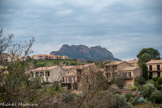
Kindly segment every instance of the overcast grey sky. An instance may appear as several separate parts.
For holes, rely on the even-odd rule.
[[[28,40],[32,36],[36,37],[36,41],[33,47],[34,54],[45,53],[49,55],[50,51],[57,50],[64,44],[75,45],[83,44],[89,46],[89,47],[99,45],[106,48],[112,52],[115,57],[126,60],[135,58],[138,52],[143,48],[152,47],[158,49],[162,55],[162,1],[160,0],[0,0],[0,27],[4,29],[4,33],[14,33],[16,41]]]

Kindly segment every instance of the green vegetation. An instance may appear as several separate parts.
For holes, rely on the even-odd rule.
[[[134,84],[135,86],[139,86],[145,84],[146,82],[144,78],[140,76],[137,76],[135,79]]]
[[[87,63],[82,61],[71,59],[61,60],[57,59],[55,60],[33,60],[27,61],[33,63],[36,67],[40,67],[51,66],[64,64],[65,65],[78,65],[85,64]]]
[[[143,79],[144,77],[147,81],[148,79],[148,72],[147,67],[145,63],[151,60],[152,59],[160,59],[160,55],[159,51],[153,48],[143,48],[139,53],[137,56],[137,57],[139,60],[139,62],[138,63],[142,70],[143,74],[142,73]]]
[[[122,89],[125,84],[124,78],[121,76],[119,75],[113,78],[113,83],[117,85],[118,87],[118,88]]]
[[[51,83],[47,82],[43,83],[40,83],[40,78],[36,78],[29,81],[30,76],[26,72],[31,66],[35,67],[46,66],[66,64],[67,65],[72,65],[85,64],[85,62],[74,60],[40,60],[38,61],[34,60],[30,60],[28,57],[27,61],[16,60],[11,62],[4,63],[4,61],[0,60],[0,65],[4,64],[5,68],[0,68],[0,103],[20,103],[18,102],[27,103],[32,103],[38,104],[38,107],[57,108],[132,108],[132,105],[140,105],[151,102],[155,104],[162,104],[162,90],[161,92],[162,78],[154,78],[150,81],[145,81],[146,77],[135,77],[135,86],[131,86],[128,94],[122,95],[118,91],[118,89],[112,89],[112,92],[109,88],[110,85],[115,84],[121,89],[122,89],[124,85],[124,81],[123,77],[119,76],[114,78],[112,82],[108,82],[106,78],[101,71],[98,71],[98,69],[90,69],[88,75],[89,81],[86,79],[82,79],[82,92],[78,93],[61,88],[61,84],[58,82]],[[27,57],[31,51],[31,47],[35,39],[30,40],[28,44],[26,41],[25,45],[15,44],[10,44],[12,39],[11,36],[2,38],[2,31],[0,31],[0,43],[2,50],[0,50],[0,54],[4,53],[4,51],[8,51],[8,49],[12,49],[12,53],[16,51],[15,55],[20,54],[16,52],[22,53],[24,50],[24,57]],[[144,54],[144,57],[150,58],[154,55]],[[78,84],[74,82],[74,88],[77,88]],[[98,67],[103,67],[103,64],[98,63]],[[147,61],[149,59],[143,59],[143,56],[141,60]],[[137,95],[136,92],[139,92],[140,96]],[[140,52],[139,58],[141,54]],[[142,62],[144,61],[139,61]]]

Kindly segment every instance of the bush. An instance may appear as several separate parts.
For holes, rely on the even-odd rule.
[[[54,82],[52,86],[53,90],[56,91],[60,91],[61,89],[61,87],[59,83],[58,82]]]
[[[152,92],[155,92],[153,91],[157,90],[154,86],[153,84],[148,84],[144,85],[144,87],[142,93],[143,97],[145,98],[149,98]]]
[[[137,101],[139,104],[143,104],[147,102],[143,97],[139,97]]]
[[[154,103],[162,103],[162,93],[158,90],[156,90],[152,92],[150,96],[150,100]]]
[[[135,79],[135,86],[137,86],[142,85],[146,83],[145,79],[143,77],[137,76]]]
[[[131,97],[129,101],[132,105],[136,105],[139,104],[138,101],[138,97],[134,96],[136,97]]]
[[[139,89],[135,86],[132,86],[132,84],[129,88],[129,90],[133,91],[137,91]]]
[[[156,83],[154,86],[159,90],[161,90],[161,85],[160,85]]]
[[[161,85],[162,85],[162,78],[159,77],[157,81],[158,84]]]
[[[127,102],[131,100],[130,99],[135,97],[136,96],[130,93],[128,93],[124,95],[126,99]]]
[[[125,86],[125,81],[123,77],[119,76],[116,76],[118,77],[113,78],[113,83],[117,85],[120,89],[123,88],[124,84]]]
[[[132,105],[128,102],[126,102],[126,98],[125,97],[118,94],[115,95],[116,98],[116,102],[114,108],[132,108]]]
[[[154,82],[158,81],[159,77],[156,77],[152,79]]]
[[[67,91],[62,94],[62,98],[63,102],[68,103],[73,103],[75,96],[74,94],[69,91]]]

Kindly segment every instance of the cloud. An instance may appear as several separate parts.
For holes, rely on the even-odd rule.
[[[24,1],[12,0],[14,1],[1,0],[0,7],[0,27],[3,27],[6,33],[14,33],[16,42],[17,41],[29,39],[32,35],[36,38],[36,42],[33,49],[34,49],[35,53],[48,53],[53,50],[58,50],[61,45],[65,43],[72,45],[73,44],[84,44],[90,46],[100,45],[110,50],[117,57],[123,59],[134,58],[141,49],[145,47],[153,47],[158,49],[162,54],[162,47],[161,43],[162,39],[162,21],[161,7],[162,3],[160,0],[138,0],[134,1],[126,0],[60,0],[34,0]]]

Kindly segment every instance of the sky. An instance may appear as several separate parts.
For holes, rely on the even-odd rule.
[[[0,0],[0,28],[2,28],[5,35],[13,33],[15,37],[14,40],[17,42],[21,41],[28,40],[33,36],[36,40],[33,46],[34,54],[48,54],[52,51],[58,50],[63,44],[76,45],[86,45],[90,47],[99,45],[107,49],[112,52],[115,57],[120,59],[127,60],[136,58],[136,56],[142,48],[147,48],[151,47],[157,49],[162,54],[162,0]]]

